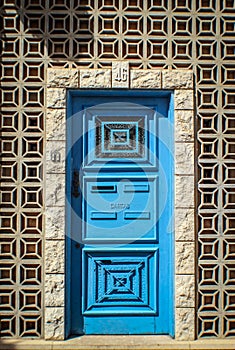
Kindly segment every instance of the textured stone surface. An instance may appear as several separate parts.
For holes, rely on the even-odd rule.
[[[47,91],[47,107],[50,108],[65,108],[66,106],[66,89],[64,88],[48,88]]]
[[[46,191],[46,205],[49,206],[64,206],[65,204],[65,175],[63,174],[47,174],[46,177],[46,184],[47,182]]]
[[[163,70],[162,73],[162,88],[165,89],[181,89],[179,88],[193,89],[193,72],[189,70]]]
[[[193,274],[195,273],[194,269],[195,261],[194,263],[195,257],[195,243],[193,242],[185,242],[181,241],[175,243],[175,270],[176,274]]]
[[[63,68],[59,68],[53,69],[55,68],[51,68],[47,70],[47,83],[48,87],[64,87],[77,88],[78,86],[78,82],[79,74],[78,69],[74,69],[68,68],[69,69]]]
[[[192,143],[176,143],[175,146],[175,174],[193,175],[194,173],[194,144]]]
[[[45,267],[46,273],[64,273],[64,254],[65,244],[64,240],[46,240],[45,259]]]
[[[46,146],[46,172],[49,173],[65,173],[65,142],[61,141],[47,141]]]
[[[153,70],[131,70],[131,88],[144,88],[148,89],[161,88],[161,71],[152,69]]]
[[[132,350],[190,350],[234,350],[234,338],[230,337],[225,339],[213,338],[203,338],[198,340],[186,341],[179,341],[166,335],[108,335],[84,335],[82,336],[72,337],[63,341],[36,339],[27,339],[23,338],[19,339],[10,339],[4,338],[4,344],[2,340],[1,349],[4,350],[70,350],[117,350],[125,349]]]
[[[47,111],[46,122],[46,136],[47,140],[66,140],[66,110],[64,109],[49,109],[48,107]]]
[[[80,72],[80,87],[83,88],[111,88],[111,70],[109,69],[81,69]]]
[[[195,279],[194,275],[176,275],[175,278],[175,306],[178,307],[195,307]]]
[[[190,110],[176,110],[174,114],[175,116],[175,141],[193,141],[194,137],[194,111]]]
[[[64,339],[64,308],[62,307],[47,307],[45,310],[45,339],[62,340]]]
[[[175,211],[175,239],[178,240],[188,241],[192,241],[195,239],[194,222],[194,209],[186,209],[176,208]]]
[[[195,316],[195,312],[194,308],[176,308],[175,321],[176,326],[175,329],[175,338],[178,340],[194,340],[195,337],[194,332]]]
[[[186,176],[176,175],[175,178],[175,206],[177,207],[192,208],[194,207],[194,190],[195,186],[194,181],[194,176],[189,176],[191,175]]]
[[[46,216],[45,214],[46,220],[46,238],[49,239],[64,239],[65,235],[65,207],[47,207],[46,210]]]
[[[64,301],[65,292],[64,287],[65,289],[64,280],[64,274],[46,274],[45,277],[45,289],[44,287],[45,293],[45,305],[51,307],[60,306],[64,306],[65,300]]]
[[[129,88],[129,62],[127,61],[113,61],[112,64],[112,88]]]
[[[180,110],[184,109],[188,110],[192,110],[194,105],[194,97],[193,90],[175,90],[174,97],[174,108],[176,109],[180,109]]]

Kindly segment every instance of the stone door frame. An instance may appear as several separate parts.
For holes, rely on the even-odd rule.
[[[129,89],[143,89],[174,90],[174,118],[175,140],[174,144],[175,168],[174,174],[175,178],[175,200],[174,204],[175,220],[175,254],[174,289],[175,339],[180,340],[195,340],[195,308],[196,304],[195,291],[196,278],[195,269],[195,202],[194,198],[195,184],[194,129],[194,91],[193,74],[191,70],[130,69]],[[112,89],[112,69],[93,69],[49,68],[47,72],[46,161],[45,179],[46,203],[45,248],[45,335],[45,339],[63,340],[67,336],[65,328],[65,238],[66,234],[65,217],[66,196],[65,192],[66,124],[66,90],[71,88],[90,89]]]

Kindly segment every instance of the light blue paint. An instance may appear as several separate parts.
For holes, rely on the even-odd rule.
[[[169,92],[114,90],[81,91],[70,90],[68,96],[67,159],[67,223],[66,230],[67,236],[66,269],[66,334],[167,334],[174,335],[173,306],[173,234],[169,227],[173,212],[173,134],[172,130],[173,116],[173,94]],[[76,198],[70,196],[73,169],[80,169],[81,179],[80,186],[82,195]],[[106,109],[104,105],[92,107],[102,103],[111,103],[113,108]],[[120,108],[115,108],[115,103],[126,103]],[[96,137],[100,137],[100,146],[96,146]],[[82,138],[76,138],[80,130]]]
[[[135,176],[128,176],[127,183],[123,180],[125,175],[114,175],[112,171],[111,175],[104,174],[98,178],[87,176],[83,176],[83,191],[84,195],[82,204],[83,208],[82,217],[82,233],[83,241],[87,243],[102,242],[108,242],[120,240],[123,242],[133,240],[157,240],[157,224],[155,224],[155,216],[158,210],[156,196],[155,194],[159,191],[158,187],[158,179],[157,175],[142,176],[141,174],[135,173]],[[127,221],[126,216],[130,211],[141,212],[148,212],[152,214],[148,217],[148,222],[139,220]],[[115,213],[115,220],[102,221],[101,219],[94,220],[94,212],[99,212],[106,213],[106,219],[110,218],[114,219],[111,213]],[[99,191],[94,191],[98,187]],[[116,191],[112,190],[116,187]],[[129,184],[131,180],[132,185]]]

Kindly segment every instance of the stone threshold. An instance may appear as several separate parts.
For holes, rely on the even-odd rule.
[[[194,350],[198,349],[203,350],[212,349],[216,350],[225,349],[235,350],[235,339],[202,339],[194,341],[177,341],[167,336],[127,336],[84,336],[78,337],[64,341],[27,340],[16,340],[0,339],[0,350],[60,350],[64,349],[69,350],[144,350],[153,350],[157,349],[164,350],[176,349],[185,350]]]

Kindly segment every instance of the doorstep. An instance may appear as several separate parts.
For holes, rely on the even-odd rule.
[[[215,350],[224,349],[228,349],[235,350],[235,339],[207,339],[192,341],[177,341],[167,336],[129,336],[84,336],[78,337],[64,341],[27,340],[18,340],[0,339],[0,350],[64,350],[62,349],[70,350],[149,350],[153,350],[157,349],[164,350],[176,349],[185,350],[192,350],[197,349],[204,350],[211,349]]]

